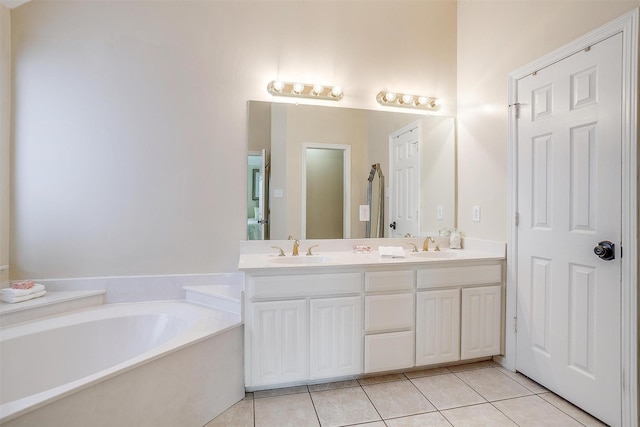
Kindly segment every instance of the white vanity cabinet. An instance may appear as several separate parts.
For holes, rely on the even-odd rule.
[[[318,379],[354,375],[362,373],[362,274],[358,272],[320,274],[252,276],[247,277],[246,289],[245,354],[245,383],[250,388],[308,381]]]
[[[376,372],[397,371],[432,365],[493,356],[501,353],[503,310],[502,304],[504,259],[499,256],[479,256],[473,259],[452,256],[450,260],[425,261],[417,256],[391,261],[345,254],[358,260],[352,264],[341,261],[332,265],[293,267],[299,259],[290,261],[292,266],[266,267],[262,263],[255,267],[245,267],[245,386],[251,390],[343,379]],[[277,258],[269,258],[270,264],[285,265]]]
[[[502,283],[502,263],[483,265],[464,265],[440,267],[417,270],[416,316],[416,365],[423,365],[456,361],[498,355],[501,349]]]
[[[414,323],[414,270],[400,270],[398,271],[378,271],[365,273],[364,372],[368,373],[409,368],[413,367],[415,363],[414,356]]]

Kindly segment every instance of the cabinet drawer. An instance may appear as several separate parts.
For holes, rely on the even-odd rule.
[[[457,285],[464,285],[501,283],[502,279],[502,268],[500,264],[494,265],[466,266],[422,269],[417,271],[417,288],[430,288]]]
[[[412,328],[414,323],[414,318],[413,314],[414,310],[413,294],[396,294],[392,295],[378,295],[365,297],[365,332]]]
[[[336,273],[334,274],[298,275],[276,276],[262,276],[252,277],[248,285],[248,294],[249,298],[264,298],[297,297],[325,295],[331,295],[352,294],[361,292],[362,287],[361,282],[361,273]]]
[[[373,272],[365,273],[365,291],[369,292],[374,291],[401,290],[409,290],[413,289],[414,275],[413,271],[385,271],[383,272]]]
[[[365,365],[364,372],[369,373],[408,368],[414,367],[414,335],[412,331],[400,332],[371,335],[365,336]]]

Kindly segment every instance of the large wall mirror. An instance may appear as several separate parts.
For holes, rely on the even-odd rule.
[[[415,236],[438,234],[439,230],[455,228],[456,224],[456,160],[455,121],[452,117],[319,106],[248,101],[248,146],[247,239],[329,238],[400,237],[408,233]]]

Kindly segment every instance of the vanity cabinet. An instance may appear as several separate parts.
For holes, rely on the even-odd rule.
[[[355,375],[362,372],[362,274],[358,272],[321,274],[257,276],[248,277],[246,290],[247,304],[245,327],[245,352],[246,384],[251,387],[259,387],[333,377]]]
[[[454,267],[442,267],[417,270],[416,316],[416,365],[424,365],[472,359],[500,354],[501,345],[502,291],[502,264],[491,264],[489,265],[466,265]]]
[[[503,259],[486,259],[411,263],[413,259],[386,264],[299,268],[256,269],[245,275],[245,383],[249,390],[350,378],[363,374],[400,370],[492,356],[501,353],[502,325]]]

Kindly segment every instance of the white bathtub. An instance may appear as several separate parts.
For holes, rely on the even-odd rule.
[[[202,426],[244,396],[242,357],[242,326],[238,315],[208,308],[184,301],[110,304],[4,328],[0,332],[0,423],[11,427],[40,425],[55,426]]]

